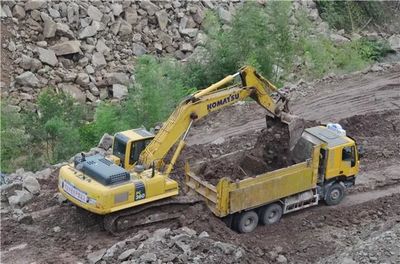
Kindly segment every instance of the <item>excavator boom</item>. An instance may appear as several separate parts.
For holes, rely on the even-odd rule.
[[[249,97],[253,99],[261,106],[268,111],[270,116],[281,119],[281,121],[287,123],[291,134],[295,134],[291,129],[290,125],[297,119],[288,113],[288,99],[271,83],[256,72],[255,69],[249,66],[245,66],[238,72],[232,75],[226,77],[220,81],[192,95],[180,103],[152,141],[140,155],[140,163],[146,167],[150,167],[154,161],[162,161],[166,154],[188,129],[192,121],[202,118],[212,112],[216,111],[240,101],[246,100]],[[302,129],[301,122],[296,122],[296,126],[291,126],[301,132],[296,134],[301,135]],[[235,85],[229,86],[239,75],[241,82]],[[274,100],[273,95],[278,98]],[[178,152],[182,149],[178,147]]]

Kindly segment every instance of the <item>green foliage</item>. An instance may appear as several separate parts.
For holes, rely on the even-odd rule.
[[[36,170],[49,163],[54,163],[65,160],[82,149],[79,130],[84,124],[87,112],[84,107],[76,103],[74,99],[64,94],[58,94],[51,90],[45,90],[39,96],[37,101],[38,113],[30,112],[24,112],[18,113],[15,109],[10,106],[2,104],[1,109],[2,116],[1,119],[1,163],[3,171],[9,172],[21,167],[32,170]]]
[[[376,61],[383,57],[387,54],[391,52],[392,52],[392,50],[387,42],[383,41],[375,40],[361,39],[355,42],[355,43],[357,51],[363,59],[368,60],[372,60]]]
[[[10,106],[3,102],[1,102],[1,170],[3,172],[8,172],[25,164],[25,160],[18,157],[25,156],[25,153],[29,153],[28,143],[29,141],[29,136],[26,132],[21,116],[18,112],[17,109]]]
[[[34,146],[45,149],[44,157],[46,162],[53,163],[61,161],[81,150],[79,134],[79,129],[84,123],[86,111],[83,106],[75,102],[74,98],[62,93],[58,94],[49,89],[42,92],[39,96],[37,101],[39,114],[31,113],[27,114],[26,119],[26,131],[32,136],[31,143]]]
[[[175,60],[166,58],[162,59],[157,59],[150,56],[143,56],[137,62],[135,74],[136,83],[131,87],[129,99],[123,104],[122,108],[127,111],[127,115],[123,118],[128,124],[137,126],[142,125],[146,127],[152,126],[157,122],[162,122],[169,116],[171,112],[182,99],[193,90],[187,88],[184,84],[184,77],[182,65]]]
[[[301,40],[299,47],[303,47],[299,50],[301,58],[303,56],[305,63],[301,67],[301,73],[304,75],[309,75],[317,77],[321,77],[326,74],[332,72],[349,72],[361,69],[367,65],[369,61],[364,59],[358,52],[356,43],[348,43],[336,46],[327,38],[320,37],[315,39],[311,38],[305,38]]]
[[[193,62],[189,66],[189,72],[195,76],[194,81],[190,83],[197,87],[205,87],[211,83],[219,80],[225,76],[235,72],[241,67],[246,64],[251,64],[259,69],[262,74],[269,77],[273,77],[272,68],[272,64],[283,67],[290,63],[290,59],[293,52],[291,31],[289,29],[289,12],[290,2],[272,2],[268,4],[268,9],[260,8],[260,6],[251,2],[246,4],[238,10],[233,20],[231,29],[224,28],[214,13],[208,13],[206,17],[205,28],[209,39],[206,45],[208,56]],[[281,15],[275,17],[276,12]]]
[[[374,24],[379,24],[388,20],[391,17],[387,15],[387,11],[384,4],[378,1],[326,1],[322,0],[316,3],[322,18],[328,22],[331,27],[338,29],[344,29],[349,32],[357,31],[361,29],[369,23]]]

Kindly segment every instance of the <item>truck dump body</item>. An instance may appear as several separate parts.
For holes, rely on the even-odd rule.
[[[253,178],[249,178],[236,182],[232,182],[226,178],[221,179],[216,187],[202,180],[190,171],[188,163],[186,167],[186,182],[187,186],[206,198],[206,203],[213,213],[217,216],[222,217],[238,212],[258,207],[281,199],[285,197],[315,188],[317,180],[316,173],[318,166],[318,160],[311,159],[311,160],[293,165],[289,167],[261,174]],[[319,147],[313,150],[319,152]]]

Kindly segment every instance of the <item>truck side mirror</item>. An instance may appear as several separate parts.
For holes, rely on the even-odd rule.
[[[358,157],[358,159],[362,158],[364,156],[365,152],[365,150],[363,146],[361,145],[357,145]]]

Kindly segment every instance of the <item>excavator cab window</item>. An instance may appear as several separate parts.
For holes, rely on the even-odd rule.
[[[141,153],[151,141],[151,139],[146,139],[148,140],[144,140],[136,141],[131,143],[131,152],[129,156],[129,163],[132,165],[138,161]]]
[[[124,140],[117,136],[115,136],[113,148],[113,155],[114,155],[118,157],[123,161],[125,157],[126,146],[126,142]]]

